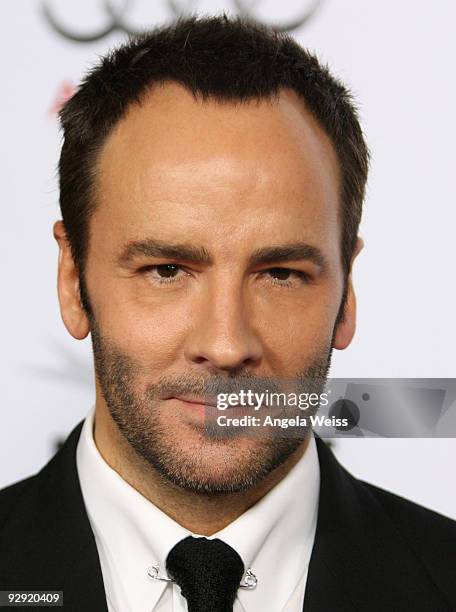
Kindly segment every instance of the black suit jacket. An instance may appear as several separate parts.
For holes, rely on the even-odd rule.
[[[341,466],[321,439],[316,439],[321,472],[320,500],[316,536],[310,563],[304,603],[305,612],[346,612],[350,611],[375,612],[439,612],[456,611],[456,522],[430,511],[390,493],[356,479]],[[64,612],[107,612],[107,608],[100,563],[94,538],[85,509],[76,468],[76,448],[82,426],[79,422],[60,450],[38,474],[0,491],[0,590],[60,590],[64,592]]]

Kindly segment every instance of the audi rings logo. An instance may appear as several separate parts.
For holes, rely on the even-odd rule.
[[[151,8],[147,13],[149,22],[140,28],[134,26],[130,18],[136,3],[132,0],[102,0],[98,3],[94,3],[101,12],[102,24],[92,29],[88,26],[69,27],[66,19],[62,19],[62,10],[58,13],[56,0],[42,0],[42,8],[45,18],[52,28],[62,36],[75,42],[86,43],[97,41],[115,32],[123,32],[131,35],[138,34],[153,26],[153,8],[158,6],[156,0],[147,0],[146,8]],[[267,25],[278,31],[292,31],[304,25],[313,15],[320,6],[324,0],[296,0],[297,10],[295,15],[282,22],[267,21]],[[199,0],[164,0],[160,3],[170,19],[193,14],[201,8]],[[260,0],[231,0],[229,8],[240,16],[249,19],[265,23],[265,17],[262,18],[261,4]],[[81,8],[82,3],[79,3],[79,13],[82,13]]]

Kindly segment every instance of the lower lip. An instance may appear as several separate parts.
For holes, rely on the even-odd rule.
[[[206,417],[213,419],[215,415],[231,412],[237,416],[242,416],[246,414],[250,414],[250,408],[238,406],[229,406],[225,409],[221,410],[216,406],[209,404],[205,404],[194,402],[192,402],[178,398],[169,398],[178,402],[186,408],[190,410],[195,414],[203,418]]]
[[[204,404],[192,402],[177,398],[172,398],[187,408],[193,410],[191,411],[203,417],[206,415],[206,412],[212,413],[213,411],[218,410],[213,406],[208,404]]]

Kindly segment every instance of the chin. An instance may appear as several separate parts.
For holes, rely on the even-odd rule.
[[[204,429],[187,425],[176,430],[169,429],[170,424],[160,437],[153,435],[154,441],[141,449],[137,448],[147,462],[167,480],[183,489],[199,493],[230,493],[247,490],[258,484],[271,472],[288,458],[299,444],[298,440],[281,440],[256,436],[241,435],[219,438],[208,436]]]

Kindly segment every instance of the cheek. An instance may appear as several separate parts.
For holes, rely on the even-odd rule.
[[[278,370],[296,370],[312,360],[314,356],[329,350],[339,302],[335,300],[335,292],[322,288],[313,290],[313,294],[302,300],[282,300],[280,306],[271,304],[264,306],[258,319],[259,326],[258,330],[262,338],[270,360]]]
[[[314,307],[303,309],[283,310],[280,316],[276,314],[268,319],[268,332],[265,331],[269,338],[284,347],[284,355],[287,352],[285,347],[295,350],[304,349],[308,346],[320,341],[320,345],[331,332],[333,322],[332,309],[320,307]]]
[[[114,301],[105,304],[100,310],[100,318],[99,323],[104,334],[108,335],[119,348],[136,360],[142,368],[151,368],[155,371],[161,371],[177,358],[182,347],[188,324],[188,311],[181,312],[182,308],[177,311],[175,305],[171,307],[152,303],[145,304],[134,300]]]

